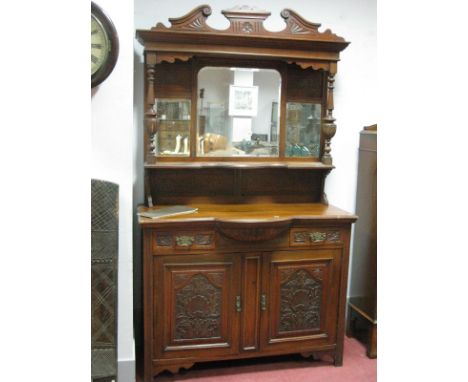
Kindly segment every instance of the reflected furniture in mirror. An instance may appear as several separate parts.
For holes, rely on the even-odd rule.
[[[142,362],[145,382],[164,370],[176,372],[197,362],[297,353],[307,356],[331,356],[336,367],[342,365],[350,230],[356,216],[329,205],[324,190],[326,176],[332,169],[331,140],[335,133],[333,89],[339,54],[349,43],[329,30],[319,31],[320,24],[309,22],[287,8],[280,13],[287,26],[280,32],[267,31],[263,24],[270,12],[244,6],[222,11],[231,24],[226,30],[214,30],[206,22],[212,11],[204,4],[181,18],[171,18],[169,28],[160,23],[148,30],[137,30],[137,38],[144,47],[145,68],[144,131],[145,205],[139,208],[140,212],[170,205],[189,205],[198,209],[197,213],[154,219],[138,217],[143,233],[143,302],[144,338],[137,356]]]

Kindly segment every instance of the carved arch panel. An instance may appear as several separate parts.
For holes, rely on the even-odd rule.
[[[163,358],[172,358],[176,354],[182,356],[192,353],[207,351],[212,348],[223,349],[227,353],[232,352],[237,346],[233,331],[237,324],[237,318],[234,311],[236,291],[235,274],[235,262],[226,256],[218,261],[211,261],[201,255],[197,260],[192,257],[189,265],[183,256],[176,260],[174,256],[168,256],[156,261],[168,262],[161,267],[162,280],[155,278],[154,290],[155,296],[159,295],[155,308],[154,315],[155,319],[154,328],[164,327],[163,332],[155,332],[155,336],[164,339],[160,342],[161,346],[153,350]],[[162,321],[164,325],[158,325],[158,321]]]
[[[269,263],[269,277],[267,289],[268,309],[268,316],[264,321],[263,348],[272,348],[284,346],[285,343],[298,342],[298,346],[306,346],[309,342],[319,343],[325,345],[333,343],[336,332],[336,317],[333,312],[337,304],[337,294],[336,283],[339,283],[338,270],[341,254],[341,250],[330,250],[315,249],[293,253],[288,251],[272,253]]]

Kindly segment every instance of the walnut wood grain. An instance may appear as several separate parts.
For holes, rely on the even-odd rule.
[[[289,8],[280,12],[286,27],[277,33],[266,29],[264,23],[271,12],[247,6],[239,6],[222,12],[230,24],[224,31],[211,28],[206,22],[212,11],[208,5],[202,5],[182,17],[172,18],[168,27],[160,23],[148,30],[137,30],[137,36],[145,51],[144,137],[145,198],[152,207],[139,207],[139,211],[177,204],[191,205],[199,209],[193,214],[151,219],[139,217],[138,221],[143,231],[143,254],[144,382],[153,382],[155,375],[164,370],[175,373],[198,362],[296,353],[333,355],[335,365],[342,365],[345,307],[351,225],[358,217],[327,204],[325,192],[325,178],[333,168],[330,141],[336,130],[333,115],[333,85],[341,52],[349,43],[329,30],[319,31],[320,24],[308,21]],[[197,127],[198,71],[207,66],[266,68],[278,70],[282,79],[279,127],[279,152],[276,158],[195,158]],[[151,141],[160,126],[154,107],[155,98],[188,99],[192,105],[190,123],[190,156],[183,158],[157,157]],[[286,158],[286,101],[320,103],[322,110],[321,158]]]
[[[247,226],[259,223],[274,223],[293,221],[338,221],[344,223],[354,222],[358,217],[331,205],[325,205],[320,203],[302,204],[287,204],[279,203],[277,204],[193,204],[192,207],[199,208],[197,212],[192,214],[182,215],[152,219],[139,217],[139,223],[143,226],[152,226],[157,227],[158,225],[176,223],[193,223],[206,221],[226,223],[243,223]],[[151,209],[142,205],[138,210],[141,211],[147,211]]]
[[[323,32],[318,30],[321,24],[309,22],[290,9],[285,9],[280,13],[287,26],[283,30],[276,32],[269,31],[263,26],[263,22],[270,16],[270,12],[247,6],[236,7],[222,12],[229,21],[231,26],[224,30],[217,30],[207,25],[206,21],[213,11],[206,5],[202,5],[182,17],[169,19],[171,26],[167,28],[164,24],[159,23],[149,31],[137,30],[137,37],[140,42],[152,42],[156,36],[161,39],[164,34],[175,34],[182,35],[187,32],[194,36],[201,35],[205,37],[205,41],[221,35],[226,39],[230,37],[247,38],[252,41],[257,37],[274,37],[279,40],[283,38],[295,41],[305,41],[323,43],[321,46],[337,51],[344,49],[349,43],[342,38],[333,33],[328,29]]]
[[[175,162],[170,160],[170,158],[159,158],[158,162],[153,164],[146,163],[144,168],[151,169],[187,169],[210,168],[246,168],[250,169],[261,168],[282,168],[297,169],[320,170],[330,170],[336,167],[332,165],[326,165],[321,162],[311,161],[306,162],[297,160],[295,162],[292,157],[287,161],[269,161],[263,160],[253,161],[252,158],[245,158],[245,160],[229,161],[229,158],[224,158],[227,160],[221,160],[217,157],[215,161],[205,160],[210,158],[203,158],[203,160],[192,161],[181,161]]]

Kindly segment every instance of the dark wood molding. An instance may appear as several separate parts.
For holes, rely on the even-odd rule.
[[[301,39],[318,40],[332,42],[346,43],[345,39],[335,34],[329,29],[322,32],[318,30],[321,24],[307,21],[294,11],[290,9],[283,9],[280,14],[287,26],[282,30],[277,32],[270,31],[265,28],[263,24],[266,19],[271,15],[271,12],[254,7],[244,5],[225,10],[221,12],[230,22],[230,26],[224,30],[220,30],[210,27],[206,22],[207,18],[212,14],[212,8],[208,5],[201,5],[182,17],[174,18],[168,18],[171,26],[167,28],[163,23],[158,23],[150,30],[155,31],[190,31],[195,33],[226,34],[237,34],[243,36],[288,36],[297,39]]]
[[[293,57],[301,61],[301,65],[306,65],[306,61],[310,59],[322,61],[332,60],[336,62],[339,58],[337,54],[349,45],[343,38],[336,35],[328,29],[323,32],[318,31],[320,24],[307,21],[290,9],[284,9],[281,13],[281,17],[285,20],[286,26],[282,31],[268,31],[262,23],[270,16],[270,12],[251,7],[243,6],[221,11],[230,22],[230,26],[224,30],[215,29],[209,26],[206,21],[213,11],[207,4],[196,8],[186,15],[178,18],[169,18],[171,26],[167,27],[163,23],[158,23],[149,30],[137,30],[136,37],[147,49],[155,49],[166,52],[175,51],[195,54],[199,52],[208,50],[215,54],[223,54],[230,53],[234,55],[249,55],[248,47],[256,50],[254,56],[258,57],[262,56]],[[239,46],[245,47],[241,53],[237,51]]]
[[[260,223],[256,222],[252,223],[248,222],[227,222],[219,221],[217,225],[219,232],[229,238],[239,241],[253,242],[271,240],[278,236],[288,229],[291,224],[291,220],[282,220],[265,223]]]

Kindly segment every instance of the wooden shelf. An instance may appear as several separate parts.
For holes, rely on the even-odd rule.
[[[248,204],[202,204],[194,203],[189,205],[198,209],[198,211],[192,214],[172,216],[154,219],[139,217],[139,223],[143,225],[152,224],[190,222],[212,221],[222,222],[241,223],[247,225],[251,224],[268,223],[272,224],[281,222],[299,220],[312,220],[316,221],[331,220],[339,220],[343,222],[354,222],[358,217],[333,206],[320,203],[306,203],[294,204],[282,203]],[[159,206],[150,208],[143,206],[138,207],[138,212],[158,209],[166,206]]]
[[[162,161],[154,164],[145,164],[145,169],[186,169],[209,168],[243,168],[247,169],[258,168],[279,168],[300,169],[323,170],[330,170],[336,167],[332,165],[327,165],[320,162],[300,162],[296,161],[286,162],[270,162],[226,161],[227,162],[221,161],[212,162],[208,161],[204,162],[166,162]]]

